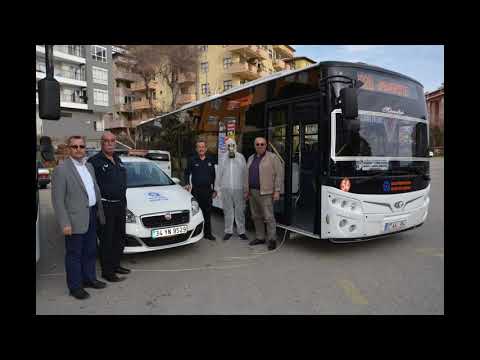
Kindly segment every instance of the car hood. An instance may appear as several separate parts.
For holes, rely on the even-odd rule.
[[[191,210],[191,201],[192,195],[187,191],[178,185],[173,185],[169,186],[162,186],[133,188],[128,188],[126,193],[127,201],[127,208],[135,214],[136,216],[167,211],[184,210]]]

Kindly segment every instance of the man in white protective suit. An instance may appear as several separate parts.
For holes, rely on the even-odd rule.
[[[239,237],[244,240],[249,240],[245,233],[245,199],[244,195],[246,191],[246,185],[244,180],[247,172],[246,161],[243,155],[237,151],[236,143],[234,139],[227,139],[226,144],[228,150],[221,160],[219,165],[217,174],[218,180],[218,189],[221,193],[222,204],[224,213],[225,233],[223,240],[227,240],[231,238],[233,234],[233,224],[235,220]]]

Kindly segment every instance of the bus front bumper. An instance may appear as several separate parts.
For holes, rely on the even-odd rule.
[[[339,243],[363,241],[373,239],[415,228],[424,223],[428,213],[430,186],[425,189],[408,193],[392,194],[356,194],[342,191],[336,188],[325,186],[322,189],[322,238],[328,239],[332,242]]]

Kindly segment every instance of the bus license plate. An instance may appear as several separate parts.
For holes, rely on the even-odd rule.
[[[152,230],[151,236],[154,238],[164,237],[173,236],[181,234],[187,233],[187,226],[179,226],[175,227],[161,229],[158,229]]]
[[[387,232],[396,231],[400,230],[406,226],[406,220],[403,220],[399,221],[388,223],[385,224],[384,232]]]

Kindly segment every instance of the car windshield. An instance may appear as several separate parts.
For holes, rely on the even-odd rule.
[[[427,124],[425,120],[405,117],[394,117],[375,113],[365,112],[359,112],[359,126],[358,130],[352,130],[344,120],[341,115],[337,115],[336,126],[336,139],[335,150],[336,156],[361,156],[384,157],[426,157],[428,144],[427,131]]]
[[[124,162],[127,172],[127,188],[138,187],[161,186],[175,185],[175,183],[161,170],[159,166],[152,162],[145,162]]]

